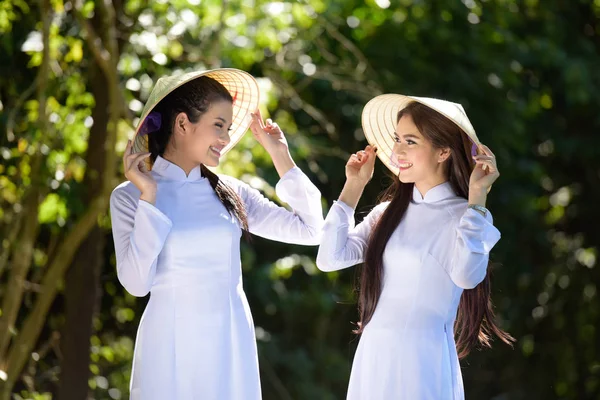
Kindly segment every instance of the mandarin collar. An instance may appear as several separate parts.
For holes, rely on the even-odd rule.
[[[200,165],[194,168],[190,171],[189,175],[186,176],[185,172],[182,168],[175,164],[165,159],[158,155],[151,170],[160,176],[165,178],[169,180],[178,181],[194,181],[203,179],[201,172]]]
[[[431,188],[423,197],[415,185],[413,189],[413,202],[418,203],[432,203],[436,202],[450,198],[457,197],[449,182],[448,181]]]

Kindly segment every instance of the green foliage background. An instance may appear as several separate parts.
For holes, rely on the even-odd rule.
[[[600,213],[600,0],[401,0],[397,1],[315,0],[276,2],[261,0],[117,0],[104,2],[116,11],[112,26],[118,46],[111,54],[118,75],[119,113],[114,150],[121,154],[154,81],[166,73],[223,66],[245,69],[260,79],[264,108],[285,130],[295,160],[321,189],[326,210],[337,197],[345,179],[343,166],[348,155],[366,145],[360,126],[361,107],[374,95],[392,92],[444,98],[463,103],[482,141],[495,151],[502,174],[488,200],[503,239],[494,250],[493,297],[504,327],[518,339],[514,349],[498,343],[493,349],[473,353],[462,363],[467,399],[600,399],[599,229]],[[0,231],[0,296],[7,296],[24,216],[37,213],[37,231],[15,329],[1,333],[18,336],[56,249],[87,208],[86,155],[99,149],[90,145],[90,128],[100,122],[91,118],[97,103],[91,88],[101,72],[83,22],[101,24],[97,2],[1,0],[0,7]],[[353,269],[324,275],[315,268],[316,248],[290,246],[258,239],[243,245],[244,280],[257,329],[264,399],[344,399],[356,339],[351,333],[356,316]],[[103,237],[98,284],[101,291],[93,317],[88,383],[90,399],[127,399],[134,337],[146,301],[128,296],[117,281],[109,217],[105,210],[96,218]],[[11,390],[14,398],[51,399],[61,385],[60,333],[66,321],[63,298],[68,286],[62,281],[25,367]],[[222,172],[243,178],[273,197],[277,175],[266,152],[248,134],[219,167]],[[44,89],[46,124],[40,123],[39,98],[35,94],[43,61],[41,15],[50,15],[47,82]],[[359,219],[367,212],[388,180],[381,164],[361,201]],[[36,186],[43,200],[39,206],[27,208],[26,193]],[[107,46],[109,31],[98,30],[99,44]],[[119,171],[114,177],[114,185],[124,179]]]

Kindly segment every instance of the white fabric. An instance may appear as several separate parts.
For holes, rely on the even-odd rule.
[[[500,232],[494,227],[490,214],[486,217],[467,207],[467,201],[456,196],[447,182],[428,191],[424,199],[415,187],[412,200],[403,219],[390,238],[383,255],[384,273],[383,289],[373,317],[363,331],[353,363],[347,398],[351,400],[464,400],[464,394],[461,373],[454,340],[453,328],[462,289],[473,288],[484,279],[490,250],[500,238]],[[342,269],[362,262],[371,229],[390,203],[383,203],[374,208],[361,224],[354,227],[353,209],[338,200],[332,207],[326,219],[317,261],[318,268],[325,271]]]
[[[140,192],[132,183],[126,182],[115,189],[111,197],[111,214],[116,253],[118,278],[127,291],[136,296],[151,295],[138,330],[130,389],[132,400],[200,399],[205,400],[256,400],[261,398],[257,353],[252,316],[243,290],[240,260],[240,226],[219,201],[208,180],[202,176],[199,167],[191,171],[188,177],[178,166],[158,157],[151,172],[157,182],[156,207],[139,200]],[[283,242],[310,245],[318,244],[323,221],[320,192],[296,166],[286,174],[275,187],[278,197],[292,206],[294,213],[271,202],[250,186],[231,177],[221,176],[241,197],[246,207],[250,232],[254,234]]]

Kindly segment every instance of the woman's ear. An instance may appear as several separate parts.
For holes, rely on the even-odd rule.
[[[187,114],[183,112],[181,112],[176,116],[175,120],[174,129],[174,133],[184,134],[188,131],[189,121]]]
[[[439,150],[438,161],[438,163],[442,163],[444,162],[450,157],[451,153],[451,152],[450,148],[443,148]]]

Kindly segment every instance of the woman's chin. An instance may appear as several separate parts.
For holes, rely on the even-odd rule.
[[[401,183],[414,183],[415,181],[411,177],[406,175],[401,172],[400,172],[398,176],[399,179]]]
[[[202,164],[208,167],[217,167],[220,163],[220,157],[212,156],[214,155],[209,155],[209,156],[205,158],[202,162]]]

